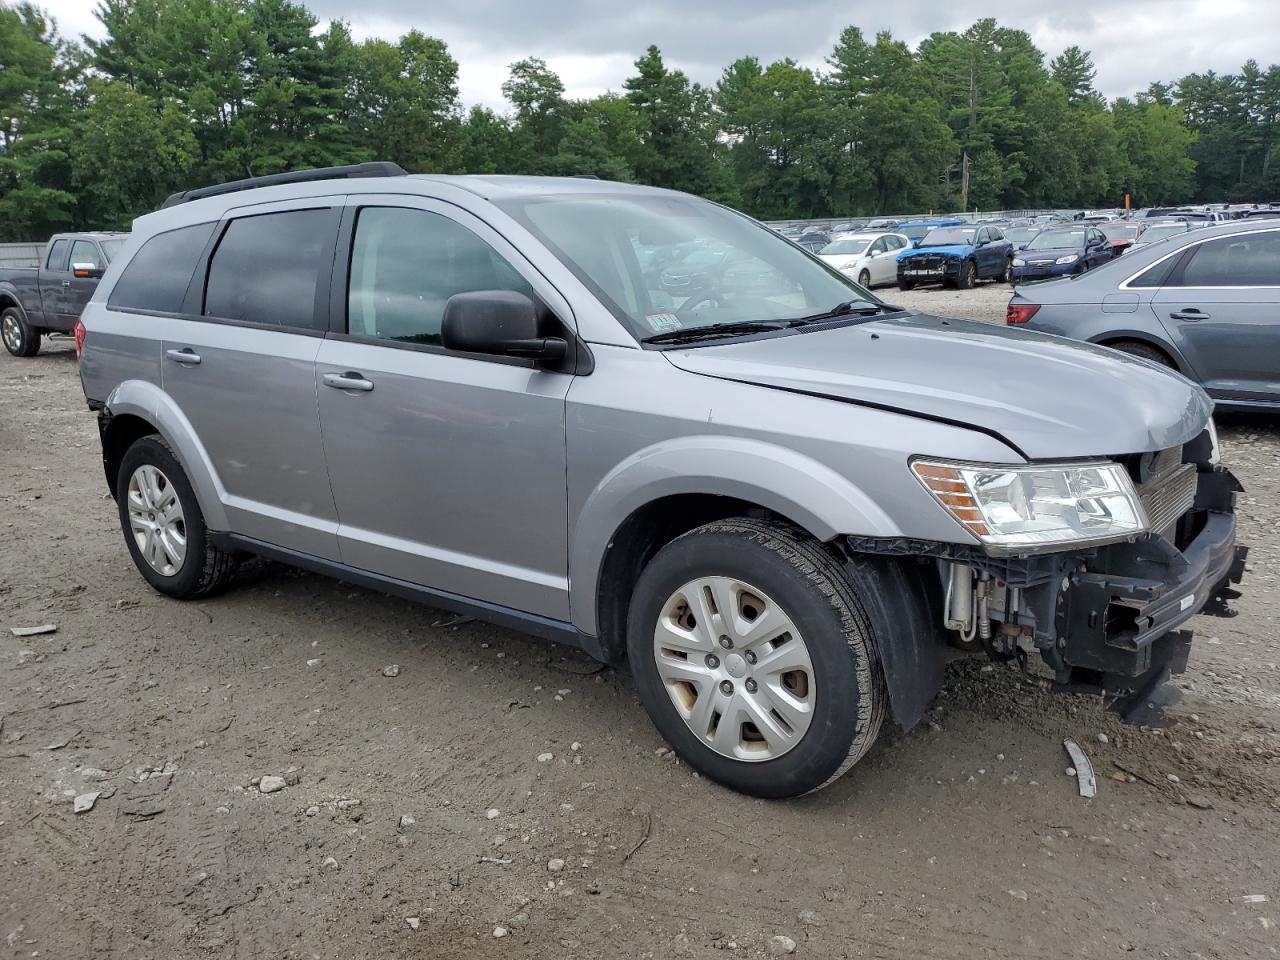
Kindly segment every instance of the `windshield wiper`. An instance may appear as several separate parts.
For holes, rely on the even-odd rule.
[[[745,334],[783,329],[788,325],[777,321],[737,321],[717,323],[698,327],[667,331],[642,338],[642,343],[668,343],[739,334]]]
[[[848,315],[872,315],[884,312],[891,312],[894,308],[888,306],[860,300],[851,300],[839,303],[829,310],[814,314],[793,319],[786,322],[786,326],[793,327],[840,317]]]

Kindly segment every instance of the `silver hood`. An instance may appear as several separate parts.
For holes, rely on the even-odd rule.
[[[1106,348],[1014,328],[908,313],[831,329],[665,352],[672,364],[692,373],[874,406],[958,424],[997,436],[1030,460],[1047,460],[1116,455],[1157,450],[1185,443],[1202,432],[1212,412],[1212,402],[1204,391],[1180,375],[1148,362]]]

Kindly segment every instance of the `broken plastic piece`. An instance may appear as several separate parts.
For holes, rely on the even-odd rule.
[[[1063,741],[1076,772],[1080,796],[1087,798],[1093,798],[1096,794],[1096,779],[1091,763],[1081,748],[1074,740],[1068,738]]]

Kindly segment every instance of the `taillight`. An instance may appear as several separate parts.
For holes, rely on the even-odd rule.
[[[74,331],[75,347],[77,359],[81,357],[83,350],[86,334],[86,329],[81,320],[77,318],[74,325]]]
[[[1038,311],[1041,305],[1035,304],[1020,304],[1010,303],[1007,308],[1006,317],[1006,323],[1010,325],[1026,324]]]

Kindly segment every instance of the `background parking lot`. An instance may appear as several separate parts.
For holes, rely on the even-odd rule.
[[[888,734],[854,773],[818,796],[784,804],[753,800],[702,781],[671,757],[636,703],[630,679],[565,648],[269,563],[248,566],[231,593],[186,605],[153,594],[125,559],[114,505],[105,494],[94,417],[85,410],[69,339],[28,361],[0,355],[0,663],[0,957],[699,957],[730,949],[742,955],[1041,957],[1253,957],[1276,953],[1280,854],[1280,660],[1275,566],[1280,542],[1280,425],[1268,418],[1223,420],[1223,456],[1244,482],[1240,538],[1252,548],[1246,592],[1231,620],[1198,616],[1190,670],[1162,729],[1123,726],[1091,698],[1050,695],[1036,678],[973,658],[954,665],[929,719],[909,735]],[[1000,320],[1009,287],[985,284],[974,290],[881,291],[886,300],[946,315]],[[1064,736],[1079,740],[1099,771],[1099,796],[1084,801],[1065,772]],[[47,623],[57,632],[17,638],[8,629]],[[100,792],[92,811],[73,813],[74,796]]]

